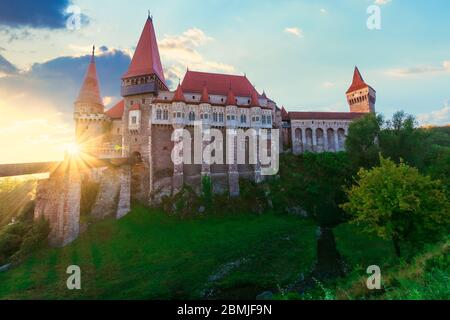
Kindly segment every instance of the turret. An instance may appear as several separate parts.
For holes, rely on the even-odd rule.
[[[157,94],[159,90],[168,90],[165,80],[155,33],[152,17],[149,14],[128,70],[122,77],[122,87],[121,92],[123,97],[146,94]]]
[[[76,123],[76,141],[85,148],[89,147],[90,148],[98,146],[101,142],[104,131],[104,123],[107,119],[104,113],[104,105],[101,98],[95,60],[95,45],[93,48],[92,54],[84,80],[78,96],[74,104],[74,119]]]
[[[371,87],[365,83],[357,67],[355,67],[352,83],[346,94],[348,103],[350,107],[350,112],[357,112],[366,113],[375,112],[376,95],[376,91]]]

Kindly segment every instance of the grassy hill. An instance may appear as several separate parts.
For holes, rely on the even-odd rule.
[[[91,299],[159,299],[219,297],[236,298],[254,298],[263,291],[286,285],[295,280],[301,273],[309,270],[315,258],[315,226],[308,221],[296,217],[269,214],[259,215],[246,214],[223,216],[213,216],[183,219],[169,216],[160,212],[138,207],[121,221],[108,220],[92,225],[76,242],[62,249],[45,249],[36,253],[15,269],[0,274],[0,299]],[[66,287],[66,268],[73,264],[80,265],[82,272],[82,291],[69,291]]]
[[[349,273],[343,278],[321,284],[302,295],[287,293],[286,289],[303,275],[307,276],[314,265],[316,254],[316,226],[311,222],[296,216],[266,213],[262,215],[246,214],[223,215],[188,218],[171,217],[160,211],[137,207],[121,221],[111,219],[93,224],[72,245],[59,249],[44,249],[27,258],[22,264],[11,270],[0,274],[0,299],[218,299],[222,298],[241,299],[253,299],[262,292],[270,289],[280,299],[449,299],[449,267],[448,244],[432,246],[409,263],[397,261],[391,243],[362,233],[355,225],[344,224],[335,229],[337,247],[348,265]],[[366,267],[375,263],[382,268],[383,290],[370,292],[365,288]],[[66,267],[74,264],[80,266],[82,271],[82,291],[69,291],[66,287]]]

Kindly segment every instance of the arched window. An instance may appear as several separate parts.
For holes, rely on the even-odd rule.
[[[246,115],[245,114],[241,114],[241,123],[246,123],[247,122]]]
[[[162,118],[162,111],[161,109],[157,109],[156,115],[156,119],[159,120],[163,119]]]

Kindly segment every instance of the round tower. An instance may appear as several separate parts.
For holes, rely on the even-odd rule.
[[[81,146],[84,151],[91,152],[100,148],[103,141],[108,119],[104,112],[104,105],[101,98],[95,62],[95,47],[94,45],[91,58],[84,80],[77,99],[74,104],[74,116],[76,132],[76,143]]]

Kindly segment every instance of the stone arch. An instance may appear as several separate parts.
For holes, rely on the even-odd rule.
[[[322,128],[317,128],[316,131],[316,139],[317,151],[319,152],[323,152],[325,148],[324,139],[324,132]]]
[[[331,128],[330,127],[327,131],[327,135],[328,145],[327,147],[329,151],[337,151],[336,147],[335,134],[335,130]]]
[[[305,151],[313,151],[313,130],[311,128],[307,128],[305,131],[305,135],[306,139],[305,144]]]
[[[338,135],[338,149],[339,151],[343,151],[345,148],[345,142],[346,134],[344,129],[343,128],[339,128],[337,133]]]

